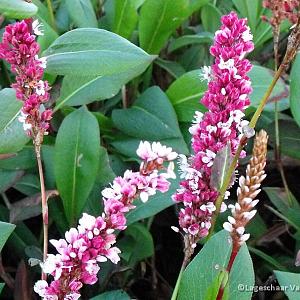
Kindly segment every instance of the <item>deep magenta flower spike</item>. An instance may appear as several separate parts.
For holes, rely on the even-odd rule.
[[[251,69],[251,64],[244,56],[253,50],[252,35],[245,19],[239,19],[236,13],[232,12],[221,19],[222,24],[220,29],[215,34],[214,43],[210,50],[211,55],[215,57],[214,64],[210,67],[204,67],[202,80],[208,80],[208,89],[201,101],[209,110],[204,114],[196,112],[194,121],[190,129],[192,136],[192,146],[194,154],[188,159],[184,156],[180,156],[180,164],[182,183],[173,198],[177,203],[182,203],[183,207],[179,214],[179,224],[184,234],[188,236],[190,247],[195,247],[197,241],[207,235],[211,226],[211,217],[216,209],[215,202],[219,193],[211,183],[211,176],[215,158],[221,150],[229,144],[232,156],[235,154],[245,128],[247,128],[248,122],[243,120],[245,108],[250,104],[249,95],[252,91],[250,79],[247,74]],[[176,232],[179,228],[173,227]],[[244,151],[241,155],[245,155]]]
[[[17,99],[23,102],[23,107],[19,119],[28,135],[32,136],[36,142],[41,143],[43,135],[48,134],[49,122],[52,117],[52,109],[46,109],[44,105],[49,99],[49,92],[50,88],[47,81],[42,80],[46,66],[46,59],[37,57],[40,50],[40,48],[36,40],[37,36],[43,34],[40,27],[38,20],[28,19],[6,26],[2,41],[0,44],[0,58],[8,62],[11,66],[11,70],[16,76],[16,82],[11,85],[16,91],[16,95]]]
[[[79,299],[80,295],[80,290],[84,284],[92,285],[96,283],[98,279],[97,275],[100,269],[98,263],[109,260],[114,263],[118,263],[120,259],[119,255],[121,251],[114,245],[116,242],[116,230],[126,230],[126,213],[135,208],[132,201],[138,197],[144,202],[158,191],[163,193],[169,190],[170,183],[168,179],[176,177],[173,171],[174,165],[173,160],[177,158],[177,153],[173,152],[171,147],[162,146],[160,143],[151,143],[147,142],[141,142],[137,150],[137,154],[142,160],[141,166],[139,172],[134,172],[127,170],[122,177],[116,177],[110,186],[102,191],[104,206],[104,211],[102,216],[95,217],[84,213],[77,228],[72,228],[65,233],[65,239],[55,240],[50,240],[51,244],[57,249],[58,255],[48,254],[46,261],[40,264],[44,272],[53,276],[54,280],[49,284],[44,279],[36,282],[34,289],[44,300],[62,300],[66,299],[71,300]],[[164,167],[164,162],[168,162],[168,167]]]

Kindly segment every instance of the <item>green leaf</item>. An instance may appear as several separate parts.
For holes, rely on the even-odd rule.
[[[93,27],[97,28],[98,26],[97,18],[90,0],[65,0],[66,2],[67,9],[72,20],[75,24],[76,26],[81,27]]]
[[[6,88],[0,91],[0,102],[1,106],[0,115],[0,153],[11,153],[16,152],[21,150],[28,141],[29,139],[24,130],[22,125],[18,119],[22,105],[21,101],[16,100],[15,91],[9,88]]]
[[[88,196],[93,186],[98,169],[99,157],[100,134],[97,120],[84,106],[69,115],[65,118],[58,132],[55,147],[55,172],[57,187],[63,202],[65,213],[70,224],[74,222],[81,212],[86,202]]]
[[[300,91],[299,87],[300,77],[300,53],[298,53],[292,67],[292,69],[290,77],[291,78],[290,85],[290,106],[294,119],[300,127]]]
[[[21,171],[17,171],[1,170],[0,168],[0,193],[4,192],[15,184],[18,179],[23,175],[23,172]]]
[[[288,202],[287,196],[284,190],[285,189],[272,187],[266,187],[268,188],[264,188],[264,189],[273,205],[277,208],[288,221],[291,225],[293,225],[296,229],[300,229],[300,221],[299,217],[300,213],[300,206],[294,196],[290,193],[290,198],[292,202],[291,206]]]
[[[142,48],[149,53],[154,54],[158,54],[167,41],[169,37],[176,28],[188,17],[189,11],[189,0],[166,0],[162,1],[152,0],[146,0],[141,9],[139,24],[139,30],[140,44]]]
[[[32,3],[29,3],[23,0],[1,0],[0,3],[0,13],[9,18],[19,19],[23,19],[28,18],[35,15],[36,14],[38,10],[37,6]]]
[[[5,285],[4,283],[0,283],[0,295]]]
[[[8,248],[9,249],[17,256],[21,258],[26,259],[25,255],[24,250],[28,245],[32,245],[39,246],[39,244],[35,237],[29,229],[24,223],[20,222],[19,222],[17,226],[13,232],[12,233],[6,244]],[[1,205],[0,208],[0,219],[4,221],[7,221],[9,217],[9,212],[7,208]],[[0,240],[1,238],[1,233],[0,235]]]
[[[126,257],[128,264],[133,266],[140,261],[144,260],[144,259],[153,255],[154,251],[154,245],[151,233],[147,230],[145,226],[139,223],[136,223],[131,225],[126,229],[124,238],[123,238],[118,242],[118,246],[119,246],[122,252],[122,257]]]
[[[28,196],[31,195],[35,194],[40,192],[40,184],[39,179],[37,175],[29,174],[25,174],[14,186],[15,189],[24,194]]]
[[[221,24],[220,20],[222,15],[218,8],[213,5],[209,3],[203,7],[202,6],[201,13],[201,19],[203,26],[204,30],[209,32],[213,33],[219,29]]]
[[[135,6],[135,0],[115,0],[115,15],[114,20],[113,31],[123,37],[129,39],[131,36],[136,26],[138,19],[138,15]]]
[[[81,28],[70,31],[62,35],[52,44],[44,54],[47,56],[47,72],[59,75],[77,75],[82,76],[105,75],[110,75],[122,72],[131,71],[136,76],[144,71],[154,58],[136,46],[125,39],[111,32],[102,29],[86,28]]]
[[[10,158],[4,160],[0,160],[0,168],[8,170],[23,170],[33,168],[36,166],[36,159],[34,150],[32,146],[26,146],[14,156]]]
[[[121,290],[116,290],[112,291],[106,292],[102,294],[92,298],[89,300],[130,300],[130,298],[127,293]]]
[[[38,18],[43,25],[43,30],[44,34],[40,36],[39,35],[37,40],[41,50],[40,51],[42,52],[48,48],[59,36],[55,30],[47,23],[47,21],[40,16],[38,16]]]
[[[190,14],[193,13],[198,10],[203,6],[205,5],[210,1],[208,0],[189,0],[190,2],[189,6]]]
[[[172,61],[164,60],[158,57],[154,62],[155,64],[159,66],[166,71],[175,78],[177,78],[181,76],[186,72],[184,68],[178,63],[174,61]]]
[[[255,48],[259,51],[261,51],[261,46],[267,41],[273,38],[273,32],[272,27],[269,23],[264,21],[260,18],[257,20],[257,24],[255,30],[252,27],[253,38],[254,44],[255,42]],[[281,24],[280,28],[280,32],[285,32],[289,31],[290,27],[292,26],[291,23],[286,20],[284,20]],[[266,15],[264,16],[270,17],[272,13],[271,12],[271,11],[266,8],[262,8],[260,12],[259,11],[259,16]]]
[[[272,257],[262,251],[252,247],[249,247],[250,252],[258,256],[270,264],[271,266],[284,271],[285,270],[287,270],[287,268],[279,263],[279,262]]]
[[[205,296],[205,300],[215,300],[217,297],[219,290],[221,286],[224,287],[224,293],[222,297],[222,300],[228,300],[228,291],[229,291],[227,283],[228,281],[228,271],[224,270],[222,270],[216,277],[212,284],[208,287],[207,292],[207,293]]]
[[[276,277],[281,287],[285,289],[285,293],[288,297],[289,300],[297,300],[299,299],[300,285],[300,274],[298,273],[294,273],[278,271],[274,271]]]
[[[123,85],[129,81],[137,75],[132,73],[130,69],[126,72],[117,74],[101,76],[76,76],[68,75],[64,77],[61,90],[61,93],[56,105],[55,110],[57,110],[66,105],[73,106],[88,104],[95,101],[103,100],[111,98],[117,94]]]
[[[185,35],[171,41],[169,46],[168,49],[169,52],[172,52],[176,50],[185,46],[196,44],[212,44],[213,40],[213,34],[210,32],[200,32],[200,33],[193,35]]]
[[[179,293],[178,300],[195,300],[204,299],[208,289],[214,281],[219,272],[223,270],[227,267],[228,262],[231,252],[232,247],[229,233],[223,230],[214,235],[204,246],[201,250],[186,268],[183,274],[181,284],[179,288]],[[252,292],[247,290],[239,291],[239,285],[248,286],[254,285],[254,272],[251,258],[246,245],[244,244],[241,248],[236,258],[229,276],[228,286],[229,284],[229,295],[228,299],[233,300],[250,300],[251,298]]]
[[[293,120],[279,120],[279,132],[280,144],[281,152],[286,155],[297,159],[300,159],[300,129],[296,122]],[[267,127],[268,134],[269,133],[271,145],[275,146],[275,135],[274,122]]]
[[[181,137],[181,133],[178,124],[175,112],[169,100],[159,87],[155,86],[148,89],[142,94],[130,109],[115,109],[112,114],[112,119],[116,127],[127,135],[141,139],[160,140],[170,138],[176,138]]]
[[[46,5],[44,4],[39,0],[32,0],[32,3],[36,5],[38,9],[37,17],[38,15],[39,19],[41,17],[43,19],[48,19],[49,17],[49,12]]]
[[[169,180],[171,183],[169,191],[165,193],[158,192],[158,193],[150,197],[146,203],[142,203],[139,199],[134,202],[136,208],[132,210],[128,213],[126,217],[127,221],[127,225],[129,225],[146,218],[153,216],[176,203],[171,198],[173,194],[175,194],[177,189],[179,185],[180,180],[178,172],[176,172],[176,179]]]
[[[191,71],[185,74],[172,83],[167,90],[166,93],[173,105],[178,117],[178,120],[182,122],[191,122],[194,116],[195,111],[199,111],[203,112],[207,110],[201,103],[200,105],[200,100],[204,94],[207,88],[207,84],[206,81],[200,81],[202,70],[200,69],[197,70]]]
[[[242,15],[243,17],[247,17],[248,19],[249,24],[250,28],[254,31],[257,25],[258,21],[260,17],[259,13],[261,8],[261,1],[259,0],[250,0],[252,1],[246,0],[233,0],[233,2],[236,7]]]
[[[227,174],[233,159],[233,157],[231,153],[231,146],[229,142],[228,141],[227,145],[217,152],[212,169],[212,173],[210,181],[210,185],[216,189],[217,190],[219,190],[223,184],[225,179],[226,174]]]
[[[258,106],[266,91],[270,85],[273,79],[274,73],[272,70],[261,66],[254,65],[252,69],[249,73],[250,80],[252,81],[252,85],[253,91],[250,96],[251,103],[250,105],[254,107]],[[278,107],[279,111],[281,111],[289,108],[289,103],[288,99],[289,91],[288,87],[283,80],[280,78],[277,83],[264,109],[266,111],[274,111],[274,102],[278,100]]]
[[[16,226],[13,224],[2,222],[0,220],[0,251],[1,253],[2,249],[6,242],[8,238],[11,234],[15,228]]]
[[[100,147],[100,154],[99,165],[96,178],[94,186],[88,198],[84,211],[90,214],[95,215],[101,215],[102,211],[103,211],[102,203],[103,202],[99,203],[99,195],[101,195],[101,192],[116,176],[111,168],[107,151],[104,147]]]

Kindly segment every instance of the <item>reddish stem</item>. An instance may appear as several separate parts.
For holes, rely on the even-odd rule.
[[[231,254],[226,270],[228,272],[228,276],[229,274],[233,265],[235,259],[238,253],[240,247],[239,244],[234,244],[232,249]],[[217,300],[222,300],[226,285],[224,287],[222,282],[218,292],[216,299]]]
[[[44,177],[42,164],[41,157],[41,147],[39,143],[36,143],[37,139],[35,139],[35,147],[36,157],[38,165],[38,168],[40,180],[41,194],[42,209],[43,227],[43,262],[46,260],[48,252],[48,208],[46,195]],[[42,280],[46,280],[47,276],[43,271],[42,274]]]

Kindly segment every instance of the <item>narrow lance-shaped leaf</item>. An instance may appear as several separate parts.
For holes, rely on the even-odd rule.
[[[58,191],[62,199],[66,217],[71,225],[76,220],[84,207],[88,196],[93,186],[97,174],[99,159],[99,154],[100,136],[98,123],[95,117],[83,106],[69,115],[65,118],[59,130],[56,141],[55,148],[55,174]]]

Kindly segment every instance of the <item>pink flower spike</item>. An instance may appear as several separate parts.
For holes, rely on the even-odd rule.
[[[186,237],[191,243],[196,242],[207,235],[211,224],[212,215],[215,209],[215,202],[219,193],[211,183],[212,170],[216,156],[225,146],[230,145],[231,155],[235,155],[242,136],[247,128],[248,122],[243,119],[245,110],[250,104],[251,83],[247,74],[251,69],[252,65],[245,57],[254,47],[252,35],[246,19],[239,19],[236,13],[232,12],[222,17],[220,30],[215,33],[214,42],[209,52],[214,56],[214,64],[210,67],[205,67],[203,77],[208,83],[208,89],[201,100],[208,110],[203,114],[196,111],[194,120],[189,130],[192,135],[192,145],[193,155],[188,159],[180,155],[181,161],[179,165],[182,180],[176,194],[172,197],[177,203],[181,203],[184,207],[179,214],[179,224],[181,228],[190,238]],[[227,221],[225,230],[231,231],[232,224]],[[223,211],[227,207],[223,205]]]
[[[159,143],[142,142],[140,148],[141,154],[145,160],[141,165],[140,172],[125,171],[123,176],[116,177],[109,187],[102,191],[104,207],[104,211],[102,215],[97,217],[84,213],[80,219],[77,228],[72,228],[65,233],[65,239],[55,240],[50,240],[50,242],[56,249],[59,254],[49,254],[45,262],[41,263],[44,272],[54,277],[54,280],[49,285],[44,281],[36,283],[35,290],[43,299],[52,300],[78,299],[80,296],[80,290],[84,284],[94,285],[98,280],[99,263],[109,260],[116,265],[120,260],[120,249],[115,246],[116,240],[116,230],[126,230],[126,213],[135,208],[132,203],[136,198],[140,197],[142,201],[146,201],[152,195],[156,194],[157,191],[164,192],[168,191],[170,185],[168,178],[174,177],[173,168],[173,163],[168,159],[178,157],[174,153],[171,148],[163,146]],[[160,172],[166,168],[161,164],[165,161],[169,161],[169,166],[166,173]],[[149,154],[155,153],[155,160],[149,160]],[[157,159],[162,159],[162,162],[157,162]]]
[[[2,41],[0,44],[0,58],[8,62],[11,66],[11,70],[16,76],[16,82],[11,85],[16,91],[16,95],[17,99],[23,102],[23,106],[19,120],[23,125],[24,131],[37,142],[41,144],[44,135],[48,135],[49,123],[52,117],[52,109],[44,109],[44,104],[49,101],[50,96],[49,93],[50,88],[47,81],[42,80],[46,66],[46,59],[37,57],[40,49],[36,39],[38,35],[42,35],[41,25],[38,20],[28,19],[6,26]]]

